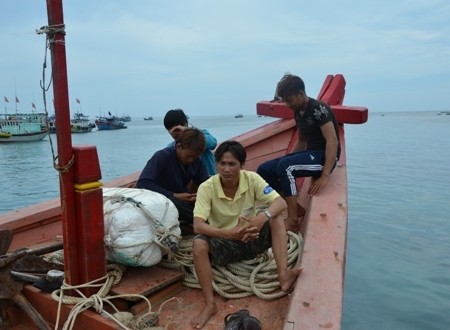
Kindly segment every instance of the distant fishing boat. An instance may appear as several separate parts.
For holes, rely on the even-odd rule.
[[[0,114],[0,142],[21,142],[38,141],[43,139],[48,135],[49,131],[45,123],[45,113],[30,113],[26,114],[22,113],[15,113],[13,114]]]
[[[76,112],[70,122],[71,133],[87,133],[91,131],[97,126],[89,120],[89,116],[84,114],[80,112]],[[48,115],[47,124],[50,133],[56,133],[56,124],[55,126],[56,119],[54,114],[49,116]]]
[[[71,119],[71,133],[86,133],[90,132],[96,127],[94,123],[90,122],[89,118],[90,117],[80,112],[74,113],[74,117],[75,118]]]
[[[125,115],[125,114],[120,117],[119,118],[120,121],[125,122],[129,122],[131,121],[131,117],[129,115]]]
[[[239,113],[240,114],[236,114],[235,117],[236,118],[243,118],[243,114]]]
[[[126,126],[125,126],[124,122],[120,120],[117,116],[112,115],[109,112],[109,116],[102,116],[98,117],[95,121],[96,127],[97,125],[98,130],[109,130],[124,129],[128,127]]]
[[[55,114],[54,114],[47,116],[47,126],[49,130],[49,133],[56,133],[56,127],[55,125],[56,121]]]
[[[149,117],[144,117],[144,120],[147,120],[145,121],[149,120],[153,120],[153,117],[151,116],[147,116]]]

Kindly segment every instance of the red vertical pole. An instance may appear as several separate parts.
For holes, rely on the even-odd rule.
[[[67,284],[79,284],[80,280],[77,254],[78,246],[75,211],[74,190],[73,179],[74,175],[73,168],[70,164],[73,156],[70,126],[70,116],[68,90],[67,68],[66,63],[65,36],[62,0],[47,0],[48,25],[52,32],[50,46],[52,69],[54,102],[55,112],[55,122],[57,138],[58,160],[58,166],[67,170],[60,172],[60,194],[62,213],[63,238],[65,271],[65,276]]]
[[[73,146],[73,152],[75,156],[74,171],[75,202],[77,223],[78,251],[78,262],[80,279],[82,283],[86,283],[104,276],[106,272],[105,252],[104,243],[103,196],[101,186],[101,171],[96,148],[93,146]],[[88,288],[84,290],[84,294],[88,296],[98,292],[98,288]]]
[[[86,283],[104,276],[106,271],[104,244],[103,199],[100,179],[101,175],[96,149],[94,146],[72,148],[68,88],[65,46],[65,35],[63,15],[62,0],[47,0],[47,6],[52,64],[53,85],[58,155],[58,165],[60,169],[60,182],[64,253],[65,275],[67,284],[76,285]],[[85,295],[96,293],[94,289],[85,289]]]

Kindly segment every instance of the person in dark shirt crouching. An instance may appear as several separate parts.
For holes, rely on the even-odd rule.
[[[209,175],[200,158],[205,149],[205,138],[202,132],[196,128],[186,128],[181,132],[172,146],[156,151],[147,163],[142,172],[136,184],[136,188],[141,188],[151,190],[163,194],[172,201],[178,210],[179,214],[180,229],[183,235],[188,235],[193,233],[193,212],[197,189],[202,182],[208,179]]]

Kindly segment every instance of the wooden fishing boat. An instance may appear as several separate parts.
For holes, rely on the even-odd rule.
[[[45,125],[45,115],[42,113],[15,113],[13,114],[0,114],[0,142],[23,142],[38,141],[43,139],[48,135],[49,131]]]
[[[70,121],[71,133],[88,133],[92,131],[96,126],[95,124],[90,121],[89,116],[84,114],[80,112],[76,112],[73,117]],[[56,122],[55,115],[53,114],[48,116],[47,123],[50,133],[56,133],[56,128],[55,124]]]
[[[109,130],[126,129],[127,127],[124,123],[124,122],[119,119],[119,117],[112,115],[108,115],[110,116],[102,116],[98,117],[95,121],[96,127],[97,125],[98,130]]]
[[[86,133],[90,132],[95,128],[95,124],[90,121],[88,115],[84,115],[84,114],[80,112],[76,112],[74,115],[73,120],[72,118],[70,123],[71,127],[71,133]]]
[[[87,283],[104,275],[106,271],[104,247],[103,208],[100,167],[94,146],[71,146],[69,116],[68,110],[57,116],[64,138],[58,138],[59,168],[72,161],[74,165],[61,172],[61,198],[35,205],[0,216],[1,253],[9,252],[0,258],[0,306],[3,325],[18,329],[47,328],[55,325],[57,318],[60,326],[69,316],[71,305],[59,306],[52,296],[29,284],[21,285],[11,284],[11,263],[25,254],[41,255],[64,246],[64,264],[65,280],[72,285]],[[219,312],[212,317],[204,329],[219,329],[223,327],[225,315],[244,308],[260,320],[263,329],[340,329],[343,301],[348,208],[347,201],[347,180],[345,135],[344,124],[361,124],[367,121],[369,111],[364,107],[344,106],[345,80],[343,75],[328,75],[317,98],[330,104],[340,124],[339,131],[342,151],[340,161],[330,177],[329,183],[319,195],[311,197],[306,196],[311,179],[297,180],[300,192],[299,203],[307,209],[299,228],[304,240],[300,262],[304,269],[290,294],[276,300],[264,300],[254,296],[243,298],[217,298]],[[192,316],[202,308],[203,301],[201,291],[181,285],[183,273],[154,266],[146,268],[128,268],[121,281],[111,288],[111,295],[138,294],[148,297],[154,311],[159,311],[159,325],[168,329],[191,329],[189,323]],[[280,119],[233,138],[243,144],[247,152],[246,170],[254,170],[261,162],[289,153],[297,138],[295,124],[291,111],[284,103],[264,101],[257,104],[257,114]],[[54,85],[56,109],[68,109],[68,100],[64,46],[64,31],[60,31],[51,36],[57,41],[51,47]],[[73,329],[117,329],[118,325],[111,319],[98,314],[92,308],[79,313],[73,325]],[[145,311],[147,305],[141,301],[119,297],[114,305],[137,315]],[[48,1],[49,25],[63,26],[61,0]],[[105,187],[126,187],[135,182],[140,173],[134,173],[108,183]],[[5,300],[14,301],[15,305],[2,305]],[[94,292],[88,287],[85,292],[88,296]],[[179,297],[181,301],[173,301],[172,297]]]
[[[264,329],[339,329],[341,320],[344,279],[347,224],[347,180],[344,124],[359,124],[367,122],[367,108],[343,106],[345,80],[342,75],[329,76],[326,78],[318,97],[330,104],[340,124],[341,158],[326,187],[320,195],[309,198],[306,193],[311,180],[297,180],[301,190],[299,201],[307,210],[301,225],[301,233],[305,239],[300,262],[305,269],[298,279],[293,292],[288,296],[272,301],[266,301],[254,296],[240,299],[219,299],[220,312],[211,319],[204,329],[216,329],[223,325],[223,316],[243,308],[247,309],[261,321]],[[147,269],[140,268],[128,270],[124,282],[115,289],[115,293],[146,293],[155,306],[173,296],[184,298],[182,306],[175,304],[166,305],[160,316],[161,325],[175,324],[174,329],[188,329],[190,317],[200,309],[202,304],[201,290],[182,287],[181,282],[182,274],[165,271],[158,267],[151,267]],[[233,138],[245,145],[248,156],[245,169],[254,170],[263,161],[286,154],[295,143],[296,129],[291,110],[283,103],[266,101],[257,103],[257,114],[281,119]],[[61,243],[62,228],[61,223],[61,209],[59,200],[53,200],[0,216],[0,229],[11,229],[14,235],[9,251],[25,247],[41,250],[45,246],[57,245]],[[26,285],[23,290],[25,296],[50,324],[55,321],[56,302],[31,285]],[[103,320],[93,313],[86,313],[86,317],[78,319],[79,324],[89,325],[91,322],[102,329],[108,329],[112,324],[110,320]],[[105,184],[110,187],[126,186],[138,179],[138,172]],[[24,321],[19,309],[15,308],[10,313],[17,319]],[[133,305],[127,302],[135,312],[142,311],[142,305],[137,304]],[[154,283],[158,283],[159,288],[155,289]]]
[[[131,120],[131,116],[126,114],[123,114],[123,115],[119,117],[119,120],[123,122],[130,122]]]

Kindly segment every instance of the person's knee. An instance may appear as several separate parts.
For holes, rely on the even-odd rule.
[[[293,164],[292,163],[289,159],[285,158],[279,161],[275,170],[278,177],[280,177],[287,176],[288,170]]]
[[[193,242],[193,254],[194,258],[206,255],[209,253],[209,245],[205,240],[200,238],[196,238]]]

